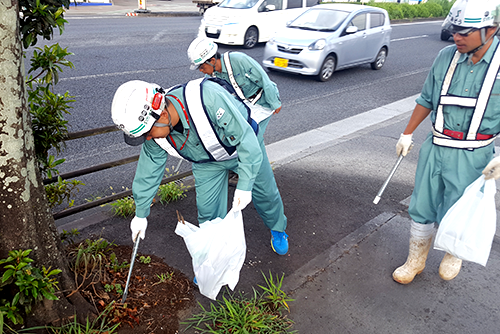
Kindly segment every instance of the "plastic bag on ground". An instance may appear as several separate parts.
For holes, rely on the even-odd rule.
[[[192,258],[193,268],[200,292],[207,297],[215,300],[222,286],[227,284],[232,291],[234,289],[239,280],[239,274],[244,262],[246,254],[246,246],[244,232],[242,215],[241,211],[234,212],[230,211],[224,219],[219,218],[203,223],[199,227],[189,223],[178,222],[175,233],[182,237]]]
[[[460,259],[477,263],[486,266],[496,229],[496,209],[494,196],[496,192],[496,184],[494,179],[486,180],[483,175],[467,187],[462,196],[448,211],[440,223],[434,244],[434,249],[442,250]]]

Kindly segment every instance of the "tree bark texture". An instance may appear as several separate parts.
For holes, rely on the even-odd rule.
[[[35,260],[34,265],[61,269],[62,273],[58,277],[60,290],[70,293],[75,287],[74,279],[68,268],[68,265],[56,227],[45,196],[45,191],[39,170],[36,164],[30,114],[28,108],[24,74],[23,54],[18,17],[19,9],[17,0],[0,0],[0,188],[0,258],[6,258],[10,250],[32,249],[30,256]],[[59,292],[60,301],[37,306],[34,311],[35,323],[47,324],[74,315],[77,309],[86,314],[89,306],[77,292],[68,300]]]

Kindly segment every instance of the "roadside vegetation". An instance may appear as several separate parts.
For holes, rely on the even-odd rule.
[[[223,295],[221,300],[216,301],[216,303],[210,305],[210,309],[206,309],[200,303],[201,312],[186,320],[183,324],[187,325],[186,330],[192,327],[197,330],[197,333],[210,333],[215,334],[238,333],[272,334],[279,333],[298,333],[292,329],[294,322],[286,316],[290,310],[288,304],[292,299],[287,296],[281,289],[284,275],[280,278],[269,273],[269,277],[264,276],[266,286],[258,285],[262,291],[253,290],[253,295],[250,299],[242,295],[236,296],[229,293],[227,297]]]
[[[386,9],[391,20],[396,20],[424,18],[445,18],[455,1],[441,0],[428,0],[419,4],[415,4],[391,2],[359,1],[356,2],[371,6]],[[334,3],[330,1],[325,1],[321,3]]]

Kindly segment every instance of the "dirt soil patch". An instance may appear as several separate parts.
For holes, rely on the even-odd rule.
[[[102,312],[113,300],[112,312],[108,317],[114,322],[122,322],[117,333],[122,334],[162,333],[169,334],[178,333],[179,325],[179,320],[191,307],[195,305],[194,284],[180,271],[167,265],[162,259],[156,256],[138,253],[134,264],[131,279],[125,304],[121,304],[122,294],[120,290],[125,289],[129,267],[119,268],[125,262],[130,265],[132,250],[131,246],[112,245],[106,259],[105,273],[100,281],[89,284],[85,282],[82,294]],[[116,258],[108,255],[112,253],[116,254]],[[143,256],[143,261],[139,260]]]

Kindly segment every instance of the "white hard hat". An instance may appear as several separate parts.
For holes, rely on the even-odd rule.
[[[218,47],[216,43],[209,39],[203,37],[199,37],[192,41],[188,49],[187,54],[188,52],[188,57],[191,63],[190,69],[195,70],[199,68],[202,64],[216,55]]]
[[[443,28],[453,33],[465,33],[473,29],[479,29],[494,26],[498,26],[498,21],[500,0],[457,0],[451,9],[444,23]]]
[[[134,80],[125,83],[120,86],[115,93],[112,103],[111,111],[113,122],[125,133],[125,142],[130,145],[136,146],[142,144],[145,140],[147,134],[159,118],[165,106],[164,90],[158,85],[138,80]]]

